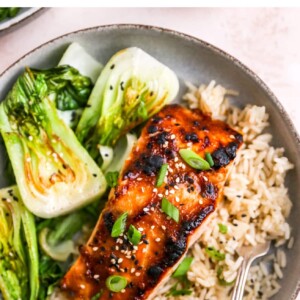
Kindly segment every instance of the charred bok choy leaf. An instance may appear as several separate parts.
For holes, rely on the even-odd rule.
[[[147,119],[160,110],[163,106],[171,101],[176,97],[179,86],[178,80],[174,72],[164,65],[140,49],[133,47],[119,51],[113,56],[106,65],[101,73],[89,98],[87,107],[84,110],[82,116],[76,129],[76,134],[79,140],[86,148],[94,159],[98,161],[99,154],[98,145],[114,146],[120,136],[124,135],[130,130]]]
[[[4,299],[10,300],[27,299],[33,300],[37,298],[39,288],[38,265],[38,249],[37,245],[35,223],[33,215],[26,209],[19,194],[18,188],[15,186],[6,188],[0,190],[0,290]]]
[[[49,218],[61,215],[87,204],[101,195],[106,190],[106,181],[101,171],[78,141],[73,132],[58,116],[54,102],[59,96],[54,93],[55,81],[64,86],[64,80],[69,81],[65,77],[64,68],[58,67],[51,70],[52,74],[48,71],[33,71],[27,68],[23,74],[18,78],[12,89],[0,106],[0,128],[12,165],[20,192],[28,209],[39,217]],[[74,89],[79,92],[79,85]],[[61,90],[64,96],[66,94]]]

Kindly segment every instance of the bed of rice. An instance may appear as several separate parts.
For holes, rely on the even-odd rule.
[[[284,155],[284,149],[271,147],[272,134],[264,133],[264,129],[268,126],[268,115],[264,107],[248,105],[242,110],[230,104],[226,96],[237,96],[236,92],[228,90],[212,81],[209,85],[203,85],[196,87],[188,83],[188,92],[183,96],[190,108],[200,108],[203,112],[211,113],[213,118],[222,119],[243,134],[244,142],[243,146],[237,157],[224,189],[224,197],[207,228],[197,243],[190,249],[189,254],[195,258],[188,273],[188,279],[192,282],[192,295],[176,297],[176,299],[196,299],[205,300],[230,299],[232,286],[223,286],[219,284],[217,273],[218,268],[222,266],[224,279],[228,282],[234,281],[243,258],[238,255],[236,251],[241,245],[254,245],[262,243],[268,239],[274,240],[276,251],[260,260],[251,267],[247,280],[244,299],[267,299],[278,292],[280,288],[280,279],[283,275],[282,270],[286,265],[286,253],[281,249],[285,243],[287,248],[291,248],[293,243],[290,227],[286,220],[292,207],[284,181],[286,173],[293,166]],[[211,246],[225,254],[225,260],[215,263],[206,255],[205,248]],[[154,300],[173,299],[165,295],[175,283],[175,279],[170,279],[160,290]],[[218,224],[226,225],[229,230],[226,234],[220,233]]]

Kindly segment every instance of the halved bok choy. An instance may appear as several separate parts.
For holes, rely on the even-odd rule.
[[[73,132],[59,117],[55,105],[60,94],[55,92],[55,83],[62,86],[70,79],[63,71],[68,67],[58,67],[45,72],[33,70],[27,68],[23,74],[19,76],[11,91],[0,105],[0,128],[13,168],[21,195],[27,208],[37,216],[45,218],[49,218],[65,214],[85,205],[98,198],[106,191],[106,181],[100,169],[79,142]],[[84,84],[84,80],[74,81],[73,87],[77,91],[78,86]],[[63,100],[66,90],[61,89]]]
[[[120,137],[125,134],[160,110],[163,106],[171,101],[176,97],[179,87],[178,79],[174,72],[167,67],[139,48],[131,47],[120,51],[113,56],[106,65],[101,73],[89,98],[87,106],[84,110],[82,116],[76,129],[76,134],[79,140],[86,148],[94,159],[101,165],[102,161],[99,161],[99,146],[114,146]]]
[[[38,248],[37,242],[34,216],[27,210],[22,201],[17,186],[0,189],[0,290],[5,300],[12,300],[27,299],[34,300],[38,298],[39,284]]]

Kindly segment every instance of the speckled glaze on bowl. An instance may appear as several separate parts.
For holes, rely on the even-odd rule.
[[[75,41],[81,44],[89,52],[100,61],[104,63],[117,51],[123,48],[134,46],[140,47],[174,70],[179,77],[181,85],[178,100],[185,91],[184,81],[190,81],[196,84],[207,83],[213,79],[224,86],[238,90],[241,95],[235,100],[237,105],[242,106],[249,104],[264,105],[270,115],[271,132],[273,136],[273,145],[285,148],[286,154],[295,167],[287,176],[287,182],[290,196],[293,202],[293,209],[289,220],[292,227],[292,234],[295,238],[294,248],[286,251],[288,259],[287,266],[284,270],[284,277],[280,283],[282,287],[279,293],[271,299],[278,300],[295,300],[300,289],[300,250],[299,236],[300,220],[298,216],[300,209],[300,203],[298,199],[300,194],[300,159],[300,142],[299,137],[290,119],[282,106],[267,86],[250,70],[236,59],[219,49],[205,42],[190,36],[170,30],[150,26],[122,24],[118,25],[110,25],[86,29],[65,35],[49,42],[35,49],[16,62],[0,75],[0,99],[3,99],[17,77],[21,73],[25,66],[44,68],[55,66],[58,62],[64,51],[70,43]],[[5,175],[6,155],[2,144],[0,150],[0,187],[6,186],[9,182]]]

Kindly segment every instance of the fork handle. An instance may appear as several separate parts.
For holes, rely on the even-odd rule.
[[[234,287],[232,296],[231,300],[242,300],[244,292],[245,285],[247,277],[250,268],[251,262],[252,264],[253,259],[249,258],[244,258],[244,259],[239,269]]]

